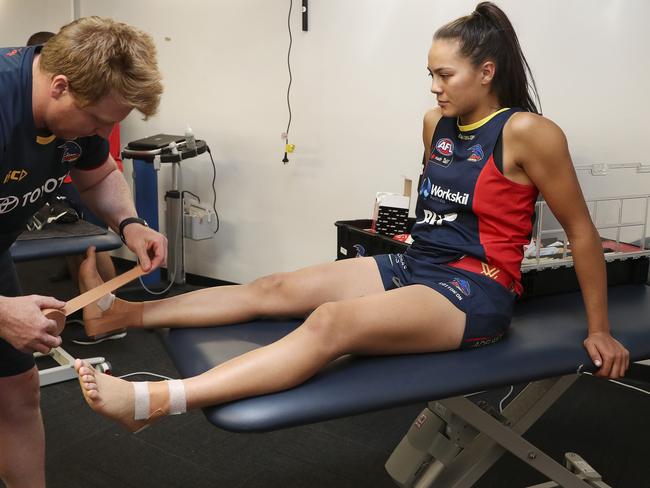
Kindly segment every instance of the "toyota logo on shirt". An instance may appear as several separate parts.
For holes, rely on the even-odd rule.
[[[15,196],[10,196],[8,197],[0,198],[0,214],[2,214],[10,212],[16,208],[20,200]]]

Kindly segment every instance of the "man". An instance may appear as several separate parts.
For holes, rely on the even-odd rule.
[[[128,187],[109,152],[107,138],[113,126],[124,118],[135,108],[147,118],[156,112],[162,91],[154,44],[150,36],[130,26],[107,19],[88,17],[69,23],[42,47],[0,49],[0,216],[0,446],[0,477],[8,487],[44,487],[44,432],[40,414],[38,374],[33,362],[33,352],[46,352],[62,343],[54,323],[42,314],[43,308],[62,308],[65,303],[51,297],[35,296],[20,297],[20,290],[8,248],[22,230],[27,219],[42,206],[47,196],[58,189],[68,173],[71,177],[86,205],[120,235],[148,272],[165,262],[167,243],[163,236],[147,227],[145,222],[137,218]]]
[[[67,176],[56,194],[66,197],[67,201],[79,214],[85,220],[105,229],[109,227],[82,203],[79,193],[70,176]],[[65,265],[58,275],[54,275],[50,280],[57,280],[68,275],[74,283],[78,284],[78,276],[79,266],[85,257],[84,254],[65,256]],[[116,276],[116,270],[110,253],[106,251],[96,253],[98,271],[104,281],[108,281]],[[123,167],[120,152],[120,127],[117,123],[113,128],[108,137],[110,154],[116,162],[119,170],[123,172]],[[109,339],[116,339],[123,338],[127,333],[122,330],[112,334],[105,334],[95,337],[86,337],[84,332],[81,338],[71,340],[78,344],[88,345],[97,343]],[[56,34],[48,31],[40,31],[33,34],[28,38],[26,46],[35,46],[44,44]]]

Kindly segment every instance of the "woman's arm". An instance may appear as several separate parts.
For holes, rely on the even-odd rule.
[[[600,236],[592,222],[571,160],[565,135],[557,125],[545,118],[531,113],[518,113],[513,116],[504,130],[504,160],[506,160],[506,145],[508,149],[507,159],[514,162],[516,169],[520,169],[541,192],[554,215],[562,225],[570,243],[576,271],[585,304],[588,323],[588,337],[583,342],[595,365],[600,367],[597,376],[616,378],[623,376],[629,365],[629,353],[610,333],[607,305],[607,286],[605,262]]]
[[[431,153],[431,145],[434,132],[438,122],[442,116],[438,107],[434,107],[425,114],[423,124],[423,143],[424,147],[423,166],[426,165]]]

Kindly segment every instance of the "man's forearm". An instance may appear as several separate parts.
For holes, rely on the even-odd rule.
[[[114,170],[98,183],[80,193],[81,198],[84,204],[88,206],[92,211],[116,232],[120,222],[126,218],[130,217],[137,216],[131,192],[121,172],[117,170]]]

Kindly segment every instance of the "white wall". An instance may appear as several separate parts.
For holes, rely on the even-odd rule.
[[[0,46],[23,46],[31,34],[40,31],[48,31],[57,32],[60,26],[70,22],[73,18],[73,5],[71,0],[0,0]]]
[[[421,122],[424,111],[434,104],[426,74],[426,56],[432,34],[439,25],[473,10],[474,0],[310,0],[310,32],[300,31],[300,2],[295,0],[291,22],[294,34],[291,142],[298,146],[288,165],[282,165],[283,144],[279,136],[287,126],[286,89],[288,78],[286,66],[288,0],[188,0],[181,2],[169,0],[81,0],[81,14],[111,16],[138,26],[151,33],[157,44],[166,88],[159,116],[144,123],[134,114],[122,126],[124,142],[160,132],[182,133],[186,122],[212,147],[217,166],[217,205],[223,226],[214,240],[187,243],[187,271],[242,283],[262,274],[334,259],[336,247],[334,220],[369,217],[375,191],[401,191],[403,174],[416,179],[421,157]],[[647,93],[650,66],[645,51],[650,44],[650,34],[646,25],[650,10],[647,0],[502,0],[498,3],[512,19],[537,81],[545,114],[565,129],[575,163],[650,161],[648,154],[650,99]],[[184,164],[185,188],[211,200],[211,166],[206,156]],[[161,193],[171,184],[166,170],[160,180]],[[627,182],[610,190],[619,193],[628,192]]]

